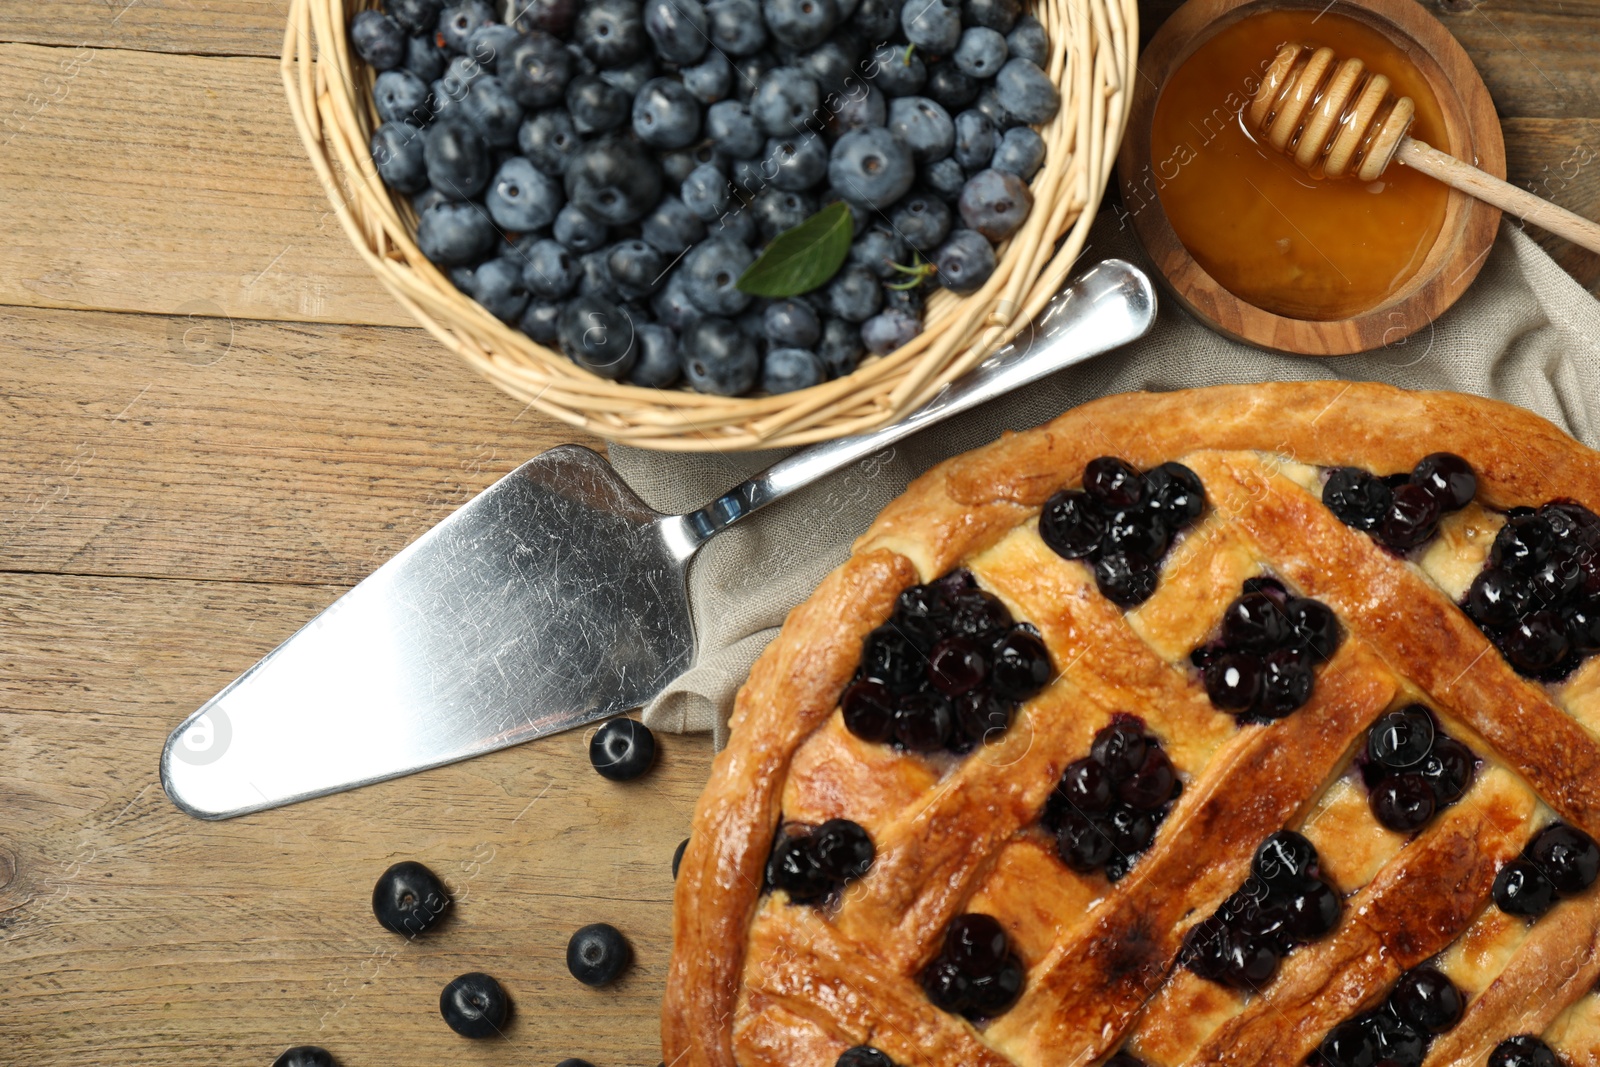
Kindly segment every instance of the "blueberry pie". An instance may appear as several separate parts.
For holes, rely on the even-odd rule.
[[[666,1062],[711,1067],[1222,1067],[1600,1067],[1600,457],[1527,412],[1478,398],[1327,381],[1109,397],[938,466],[891,503],[758,660],[736,702],[729,747],[717,757],[676,882],[674,947],[662,1020]]]

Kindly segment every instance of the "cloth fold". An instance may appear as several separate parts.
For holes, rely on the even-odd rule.
[[[719,535],[702,548],[689,573],[690,597],[698,641],[697,661],[643,710],[648,725],[671,732],[712,732],[722,747],[734,694],[786,616],[848,553],[850,544],[911,479],[947,457],[992,441],[1004,430],[1030,428],[1095,397],[1133,390],[1163,390],[1269,380],[1375,380],[1406,388],[1455,390],[1503,400],[1537,412],[1591,446],[1600,445],[1600,304],[1554,263],[1515,223],[1505,222],[1478,278],[1453,307],[1427,328],[1393,345],[1357,356],[1319,359],[1273,354],[1221,337],[1164,298],[1153,331],[1140,341],[947,421],[784,499]],[[785,455],[782,451],[684,455],[612,446],[609,455],[618,472],[650,505],[665,512],[695,509]],[[1103,211],[1083,252],[1082,265],[1118,255],[1155,274],[1130,231]]]

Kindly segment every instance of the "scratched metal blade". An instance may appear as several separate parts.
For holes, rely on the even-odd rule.
[[[639,501],[598,454],[565,445],[523,465],[447,518],[331,606],[204,706],[173,733],[162,756],[162,780],[175,803],[202,819],[229,817],[440,765],[576,726],[641,705],[692,662],[693,640],[685,587],[686,554],[669,549],[656,523],[662,517]]]

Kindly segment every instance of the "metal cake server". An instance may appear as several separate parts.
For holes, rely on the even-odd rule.
[[[664,516],[640,501],[599,454],[579,446],[559,446],[520,466],[428,531],[216,695],[169,736],[160,761],[163,786],[179,808],[201,819],[228,818],[411,773],[575,727],[643,705],[692,663],[696,649],[685,583],[689,561],[701,544],[745,515],[947,417],[1140,337],[1153,323],[1156,299],[1149,279],[1134,266],[1113,258],[1083,273],[1052,302],[1027,341],[1003,349],[898,424],[798,451],[694,513]]]

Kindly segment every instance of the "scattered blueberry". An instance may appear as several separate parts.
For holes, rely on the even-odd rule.
[[[679,844],[675,850],[672,858],[671,869],[674,880],[677,878],[683,857],[689,843],[689,838],[685,838]]]
[[[273,1067],[337,1067],[337,1063],[328,1051],[318,1046],[304,1045],[289,1048],[273,1061]]]
[[[471,972],[460,976],[453,980],[442,990],[439,1003],[441,1015],[452,1030],[464,1037],[479,1039],[500,1035],[509,1013],[509,1002],[503,989],[493,977],[480,972]]]
[[[589,745],[590,760],[596,771],[604,777],[614,781],[628,781],[643,775],[653,763],[657,747],[651,730],[639,721],[624,717],[607,720],[596,732]]]
[[[568,943],[566,959],[569,971],[578,981],[593,987],[605,986],[616,980],[632,961],[632,950],[618,928],[605,923],[595,923],[583,927],[574,933]]]
[[[834,1067],[896,1067],[893,1060],[886,1054],[872,1046],[861,1045],[847,1049],[836,1060]]]

